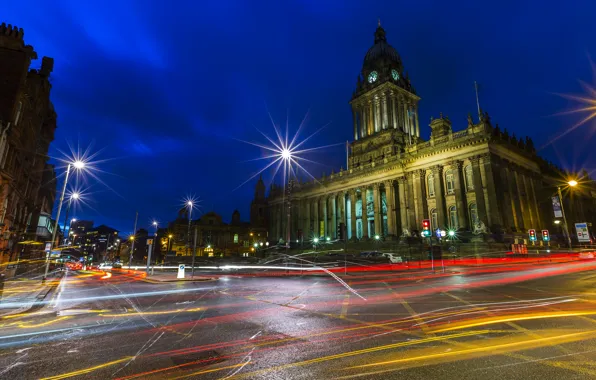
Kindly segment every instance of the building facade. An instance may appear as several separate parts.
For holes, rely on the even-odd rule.
[[[40,215],[51,215],[54,202],[56,188],[54,169],[48,162],[48,148],[53,139],[56,126],[56,113],[50,99],[51,84],[49,79],[53,68],[53,58],[43,57],[40,69],[30,69],[30,62],[38,57],[32,46],[25,44],[23,29],[1,23],[0,28],[0,104],[0,247],[3,261],[15,253],[17,243],[25,241],[34,241],[44,237],[37,236]]]
[[[550,229],[553,225],[551,198],[558,182],[564,183],[561,171],[537,156],[531,138],[518,138],[493,124],[488,114],[480,110],[477,121],[470,116],[460,131],[454,131],[448,117],[441,114],[430,122],[430,140],[421,139],[418,106],[420,99],[411,83],[398,53],[387,41],[384,29],[379,25],[375,33],[374,43],[367,53],[350,103],[353,116],[353,134],[348,161],[349,167],[315,181],[291,183],[291,191],[272,185],[268,200],[270,213],[269,236],[274,240],[287,240],[288,230],[292,240],[309,239],[316,237],[363,239],[379,237],[417,236],[423,219],[430,219],[433,230],[438,228],[510,236],[525,234],[528,229]],[[596,192],[592,191],[581,199],[594,208]],[[593,182],[586,177],[584,186],[593,188]],[[586,214],[583,219],[595,217]],[[288,210],[291,216],[288,227]]]

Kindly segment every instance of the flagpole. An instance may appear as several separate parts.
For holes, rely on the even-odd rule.
[[[477,107],[479,119],[482,119],[482,115],[481,114],[479,102],[478,89],[478,85],[476,81],[474,81],[476,97],[477,105]]]

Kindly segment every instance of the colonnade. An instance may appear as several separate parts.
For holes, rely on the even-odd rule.
[[[377,182],[309,197],[298,194],[291,201],[290,238],[305,241],[315,238],[333,240],[338,238],[359,239],[407,235],[420,228],[423,219],[430,219],[433,228],[447,228],[471,230],[481,221],[486,227],[500,226],[508,231],[524,231],[529,228],[541,229],[542,225],[535,190],[539,185],[534,174],[510,162],[492,159],[490,155],[486,154],[431,167],[407,172],[400,176]],[[270,204],[272,237],[286,238],[288,220],[287,215],[288,205]]]
[[[354,139],[357,140],[391,128],[402,130],[405,133],[414,137],[420,137],[420,132],[417,105],[414,100],[401,94],[397,94],[393,91],[389,91],[379,93],[367,99],[352,104],[352,108],[354,129]]]

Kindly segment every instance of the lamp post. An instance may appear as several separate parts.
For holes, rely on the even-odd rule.
[[[52,234],[52,240],[50,244],[50,251],[46,255],[46,261],[45,270],[43,278],[45,282],[49,270],[50,256],[56,240],[56,234],[59,227],[59,219],[62,206],[64,199],[65,194],[71,167],[72,165],[76,169],[80,170],[84,168],[86,164],[82,161],[78,160],[68,164],[66,172],[65,177],[64,183],[58,207],[56,217],[54,228]]]
[[[192,216],[193,202],[189,200],[186,204],[188,207],[188,222],[187,241],[187,256],[190,249],[190,236],[191,226]]]
[[[570,251],[572,248],[572,243],[571,239],[567,220],[564,208],[564,204],[561,189],[560,185],[559,187],[558,185],[557,189],[560,202],[561,206],[561,211],[563,219],[564,226],[567,237],[568,244]],[[570,180],[566,183],[570,187],[574,187],[578,185],[578,182],[575,180]]]
[[[65,217],[64,228],[65,231],[64,242],[63,244],[67,244],[69,240],[69,236],[71,229],[71,223],[68,223],[68,220],[68,216],[69,212],[72,202],[77,200],[80,198],[80,194],[77,192],[75,192],[70,195],[65,213]],[[68,233],[66,233],[66,229],[67,223],[68,225]]]

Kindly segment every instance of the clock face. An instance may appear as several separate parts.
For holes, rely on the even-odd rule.
[[[397,81],[398,80],[400,79],[399,72],[398,74],[397,70],[393,69],[391,72],[392,78]]]
[[[373,71],[369,74],[368,79],[369,83],[372,83],[376,81],[378,77],[378,73],[375,71]]]

